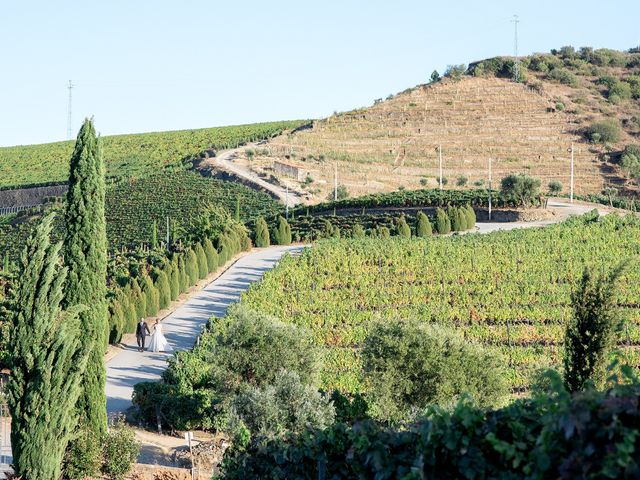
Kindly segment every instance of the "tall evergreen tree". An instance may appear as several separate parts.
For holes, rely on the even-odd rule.
[[[441,208],[437,208],[436,211],[435,222],[436,232],[439,234],[447,234],[451,232],[451,221],[449,217],[445,211]]]
[[[427,237],[432,235],[432,227],[428,217],[424,213],[420,211],[416,217],[416,236],[421,237]]]
[[[399,219],[396,227],[398,236],[402,237],[407,238],[411,237],[411,229],[409,225],[408,225],[404,216],[403,214]]]
[[[156,273],[156,277],[155,284],[159,294],[159,309],[165,309],[170,305],[171,301],[171,288],[168,277],[164,270],[158,270]]]
[[[218,269],[218,253],[210,239],[206,238],[204,241],[204,245],[203,247],[205,252],[209,274],[213,272]]]
[[[274,239],[278,245],[290,245],[292,238],[291,233],[291,229],[288,223],[284,217],[280,216],[278,222],[278,226],[275,232]]]
[[[151,238],[151,248],[153,249],[157,248],[158,244],[157,222],[154,220],[152,225]]]
[[[82,383],[83,391],[78,401],[83,423],[98,436],[104,434],[107,426],[105,385],[106,375],[104,360],[108,337],[106,290],[107,247],[105,212],[105,172],[100,139],[96,135],[92,121],[87,119],[80,130],[71,159],[65,218],[66,230],[63,249],[65,265],[69,268],[64,291],[63,308],[68,309],[76,305],[84,305],[88,307],[79,314],[84,333],[80,337],[84,352],[89,352],[87,365]]]
[[[195,247],[195,251],[197,259],[198,269],[198,276],[200,280],[206,278],[209,272],[207,257],[205,252],[201,244],[197,243]]]
[[[240,195],[238,194],[236,198],[235,212],[235,216],[234,217],[237,222],[240,222]]]
[[[615,316],[615,308],[614,287],[623,269],[619,267],[607,276],[598,277],[585,268],[579,287],[572,294],[573,317],[566,327],[564,346],[564,382],[567,389],[571,392],[582,390],[589,381],[599,388],[603,388],[606,378],[606,369],[611,349],[615,346],[616,336],[621,326],[621,321]]]
[[[170,265],[171,265],[169,277],[170,284],[171,298],[172,301],[177,299],[181,292],[180,285],[180,275],[178,263],[177,257],[176,259],[175,256]]]
[[[84,307],[78,304],[63,312],[61,305],[67,269],[62,268],[59,255],[61,244],[51,245],[50,238],[53,216],[48,214],[27,242],[21,258],[22,270],[15,293],[15,308],[11,315],[12,325],[10,339],[12,347],[11,374],[7,389],[8,403],[12,418],[11,437],[14,470],[18,477],[27,479],[58,480],[65,450],[78,421],[77,401],[82,391],[81,383],[89,352],[81,341],[79,314]]]
[[[262,248],[270,246],[270,237],[268,227],[266,222],[263,217],[259,217],[256,221],[255,228],[255,244],[257,248]]]

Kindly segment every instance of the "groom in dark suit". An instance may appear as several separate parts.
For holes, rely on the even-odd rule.
[[[138,351],[144,351],[145,347],[145,338],[147,334],[150,334],[150,331],[148,327],[143,318],[141,318],[136,328],[136,336],[138,347]]]

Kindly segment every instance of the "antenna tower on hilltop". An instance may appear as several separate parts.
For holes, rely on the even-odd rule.
[[[514,23],[514,54],[513,77],[513,82],[520,82],[520,62],[518,54],[518,26],[519,20],[518,15],[514,15],[513,18],[512,23]]]
[[[72,128],[72,90],[74,86],[70,79],[67,87],[68,89],[68,108],[67,131],[67,139],[71,141],[73,133]]]

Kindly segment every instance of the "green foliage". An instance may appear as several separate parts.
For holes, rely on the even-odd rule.
[[[451,231],[463,231],[467,230],[467,217],[465,212],[462,208],[454,207],[449,207],[447,210],[447,214],[451,221]]]
[[[446,234],[450,233],[452,228],[451,221],[447,213],[442,208],[437,208],[435,218],[435,231],[439,234]]]
[[[608,95],[610,99],[612,97],[617,97],[621,100],[627,100],[631,98],[632,92],[631,85],[625,82],[620,81],[616,81],[609,89]]]
[[[466,221],[467,229],[472,229],[475,227],[476,223],[476,215],[474,209],[469,205],[465,205],[467,206],[461,207],[463,209],[463,213],[466,217]]]
[[[432,227],[428,217],[424,213],[420,211],[416,217],[416,237],[428,237],[432,235]]]
[[[557,195],[562,192],[563,187],[561,182],[560,182],[556,180],[553,180],[549,182],[548,186],[548,190],[551,195]]]
[[[198,282],[199,276],[199,272],[198,259],[196,253],[191,249],[187,249],[186,256],[185,265],[188,281],[188,286],[194,285]],[[226,262],[226,258],[223,260]]]
[[[411,237],[411,229],[409,225],[408,225],[404,216],[402,216],[398,219],[396,228],[398,236],[402,237],[407,238]]]
[[[430,78],[430,82],[433,83],[437,82],[440,80],[440,76],[437,70],[434,70],[431,74]]]
[[[578,78],[572,73],[568,70],[564,68],[554,68],[546,75],[548,79],[567,85],[574,87],[578,87],[579,83]]]
[[[464,175],[459,175],[456,180],[456,185],[460,187],[463,187],[467,185],[468,181],[468,177]]]
[[[156,405],[160,409],[165,422],[172,422],[169,426],[176,428],[210,427],[215,422],[224,423],[232,399],[250,386],[261,388],[274,383],[281,369],[296,373],[304,385],[316,385],[319,362],[319,352],[308,332],[293,325],[284,324],[273,317],[236,305],[229,308],[226,318],[216,320],[202,337],[199,345],[189,352],[179,352],[170,362],[169,368],[164,374],[165,386],[151,387],[146,382],[135,386],[134,403],[139,406],[143,415],[151,422],[155,421]],[[216,410],[212,408],[213,402],[217,405]],[[176,410],[176,404],[183,404]]]
[[[172,299],[172,295],[170,283],[166,273],[162,270],[158,270],[156,273],[156,278],[155,283],[159,296],[159,309],[163,309],[167,308],[170,304]]]
[[[444,76],[452,79],[458,82],[466,72],[466,67],[463,63],[458,65],[448,65],[445,71]]]
[[[350,196],[348,190],[344,184],[338,184],[336,189],[329,192],[326,198],[327,201],[342,200],[346,199]]]
[[[158,244],[157,231],[157,222],[154,220],[152,224],[151,236],[151,240],[150,244],[151,248],[157,248]]]
[[[264,248],[270,246],[270,239],[269,230],[266,222],[263,217],[259,217],[256,222],[254,238],[256,247],[260,248]]]
[[[70,441],[64,457],[64,477],[73,480],[83,480],[88,477],[94,477],[99,473],[102,462],[102,446],[101,437],[96,437],[92,431],[81,425],[80,425],[75,435]]]
[[[590,141],[594,143],[615,143],[620,140],[621,132],[621,128],[618,121],[614,119],[609,119],[593,123],[585,130],[585,134]]]
[[[210,239],[206,238],[204,241],[204,250],[206,258],[208,272],[211,273],[215,271],[218,267],[218,253]]]
[[[80,305],[87,307],[79,314],[83,332],[81,339],[83,349],[89,356],[83,380],[83,391],[78,401],[82,420],[87,427],[93,430],[95,435],[103,435],[107,425],[105,405],[106,401],[105,391],[106,375],[104,356],[108,341],[107,305],[106,299],[107,243],[105,216],[105,175],[101,143],[90,120],[86,120],[80,130],[70,162],[69,187],[67,194],[65,217],[66,229],[64,239],[63,256],[68,273],[64,287],[63,308],[68,309]]]
[[[197,243],[195,246],[195,251],[197,259],[198,271],[198,276],[200,280],[206,278],[209,272],[208,263],[208,259],[204,250],[201,244]]]
[[[289,245],[292,239],[291,234],[291,229],[289,224],[285,218],[280,216],[278,220],[278,226],[273,235],[275,243],[278,245]]]
[[[112,300],[109,310],[109,318],[108,322],[109,330],[109,343],[114,344],[119,343],[126,326],[126,321],[122,307],[117,300]]]
[[[517,206],[522,206],[526,208],[531,207],[538,196],[541,183],[540,180],[525,174],[511,174],[501,180],[501,189],[500,194],[503,200]]]
[[[85,307],[78,305],[63,311],[61,305],[67,269],[60,266],[60,244],[52,245],[50,239],[53,217],[48,215],[28,240],[21,256],[22,273],[18,278],[10,320],[11,324],[10,339],[11,351],[10,366],[11,374],[7,387],[7,402],[12,419],[11,438],[14,472],[22,478],[49,480],[58,480],[65,450],[78,421],[76,404],[82,392],[82,379],[89,353],[81,341],[79,314]]]
[[[146,307],[145,314],[142,316],[147,317],[154,316],[158,312],[160,308],[160,295],[157,289],[149,275],[144,275],[142,279],[141,286],[143,296],[144,294]]]
[[[181,273],[179,269],[179,264],[177,258],[174,257],[170,264],[169,283],[170,284],[171,300],[174,301],[178,298],[181,292]],[[217,268],[217,251],[215,254],[216,262],[214,265],[213,269]],[[207,244],[205,241],[205,247]]]
[[[352,425],[338,423],[325,430],[311,430],[301,435],[250,444],[247,448],[231,448],[226,452],[221,471],[225,479],[266,478],[276,479],[365,478],[501,479],[534,478],[634,478],[640,475],[640,467],[637,455],[640,415],[636,406],[640,388],[635,380],[633,386],[619,386],[605,392],[591,391],[572,396],[566,393],[554,378],[554,387],[550,394],[519,400],[499,410],[483,410],[463,399],[452,411],[433,406],[422,421],[398,428],[390,428],[370,420]]]
[[[282,437],[285,433],[301,434],[308,428],[327,428],[334,422],[335,412],[331,402],[314,387],[304,384],[297,373],[283,370],[277,373],[273,383],[260,388],[251,386],[234,398],[231,408],[232,429],[237,430],[243,424],[253,436],[261,439]]]
[[[379,419],[392,422],[407,420],[431,404],[450,405],[456,402],[462,394],[469,394],[482,406],[495,406],[504,401],[508,392],[505,380],[504,360],[500,355],[468,342],[451,331],[436,326],[398,322],[393,324],[380,323],[374,327],[366,339],[362,353],[364,374],[371,391],[368,399],[372,414]]]
[[[365,231],[361,224],[358,223],[353,226],[352,231],[352,238],[364,238],[366,235]]]
[[[118,418],[110,427],[104,439],[102,472],[110,479],[115,480],[120,480],[124,479],[126,474],[130,471],[140,452],[140,443],[136,440],[134,430],[126,424],[123,418]]]
[[[215,150],[233,148],[245,143],[267,139],[279,134],[286,129],[292,129],[302,125],[305,121],[286,121],[212,128],[127,135],[108,136],[103,138],[107,175],[111,178],[140,178],[159,170],[178,173],[184,169],[183,160],[194,158],[202,152],[209,149]],[[72,141],[45,144],[0,148],[0,162],[3,166],[3,174],[0,180],[0,187],[7,186],[27,185],[66,181],[69,172],[68,159],[75,147]]]
[[[585,269],[579,286],[573,293],[571,297],[573,310],[573,317],[566,327],[564,355],[564,382],[568,391],[574,392],[584,389],[588,381],[599,388],[603,387],[607,376],[606,367],[611,349],[615,346],[616,335],[621,327],[620,321],[615,314],[613,289],[616,281],[622,272],[619,267],[608,276],[596,277],[590,270]]]

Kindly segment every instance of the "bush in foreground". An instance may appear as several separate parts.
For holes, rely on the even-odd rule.
[[[495,478],[639,478],[640,468],[637,452],[640,448],[640,410],[638,402],[640,386],[635,378],[630,385],[619,385],[605,392],[591,390],[571,395],[562,388],[562,382],[557,374],[551,377],[552,390],[548,393],[535,395],[532,399],[521,399],[499,410],[486,411],[462,399],[452,411],[433,406],[420,422],[399,428],[390,428],[371,420],[350,425],[338,423],[325,430],[309,430],[303,434],[264,442],[255,442],[244,448],[233,447],[226,452],[221,469],[225,479],[269,478],[275,479],[360,478],[389,479],[393,478],[468,479]]]
[[[594,143],[615,143],[620,140],[621,132],[621,127],[617,120],[605,120],[594,123],[585,130],[585,134],[590,141]]]
[[[511,174],[501,180],[501,188],[500,193],[502,198],[506,201],[511,203],[517,207],[522,206],[526,208],[530,207],[538,195],[541,184],[540,180],[525,174]]]
[[[400,322],[391,324],[377,324],[367,338],[362,353],[365,377],[372,393],[368,399],[373,416],[386,421],[403,421],[432,404],[447,405],[454,404],[463,393],[471,394],[480,406],[494,406],[501,403],[508,393],[504,378],[506,374],[503,368],[504,360],[499,356],[477,345],[467,342],[449,330],[440,327],[411,322],[406,324]]]

